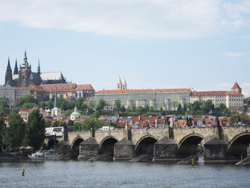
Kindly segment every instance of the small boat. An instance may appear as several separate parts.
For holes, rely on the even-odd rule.
[[[52,150],[42,151],[41,150],[37,151],[37,152],[30,155],[28,155],[28,157],[29,159],[42,160],[46,159],[49,160],[57,158],[60,156],[59,154],[54,151],[56,150]]]

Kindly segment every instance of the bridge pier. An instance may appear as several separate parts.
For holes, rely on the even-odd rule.
[[[90,137],[89,139],[88,137],[88,139],[84,141],[79,144],[79,154],[78,159],[87,159],[97,156],[99,153],[99,144],[97,142],[95,138]]]
[[[154,156],[153,161],[171,160],[178,160],[176,159],[177,147],[177,142],[175,140],[171,139],[167,138],[169,137],[165,137],[159,141],[155,143],[154,148]]]
[[[221,140],[220,140],[216,137],[212,139],[211,140],[204,144],[205,149],[204,162],[222,162],[226,161],[227,153],[227,145],[225,141]]]
[[[124,137],[121,141],[117,142],[114,146],[114,155],[113,160],[128,160],[133,158],[134,154],[134,150],[135,146],[134,146],[133,142],[125,138]]]

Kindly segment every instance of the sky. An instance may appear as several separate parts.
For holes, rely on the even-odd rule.
[[[91,84],[96,91],[106,89],[116,89],[116,85],[119,75],[123,81],[124,76],[129,89],[186,88],[192,88],[197,91],[230,91],[233,85],[237,81],[246,97],[250,96],[250,82],[249,78],[250,62],[250,0],[133,0],[7,0],[0,0],[0,84],[4,84],[7,64],[9,57],[13,71],[16,58],[19,65],[23,62],[24,53],[26,49],[28,59],[33,71],[37,72],[38,59],[40,60],[41,72],[54,72],[61,71],[68,82],[80,84]]]

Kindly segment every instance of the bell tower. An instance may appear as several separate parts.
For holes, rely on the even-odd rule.
[[[122,83],[120,77],[121,76],[119,76],[117,84],[117,90],[122,90]]]
[[[29,85],[29,78],[31,71],[31,64],[30,66],[27,60],[26,50],[25,50],[23,62],[19,69],[19,78],[18,87],[28,87]]]

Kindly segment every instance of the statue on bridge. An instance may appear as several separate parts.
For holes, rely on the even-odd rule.
[[[191,127],[192,125],[192,118],[190,117],[187,118],[187,123],[188,127]]]

